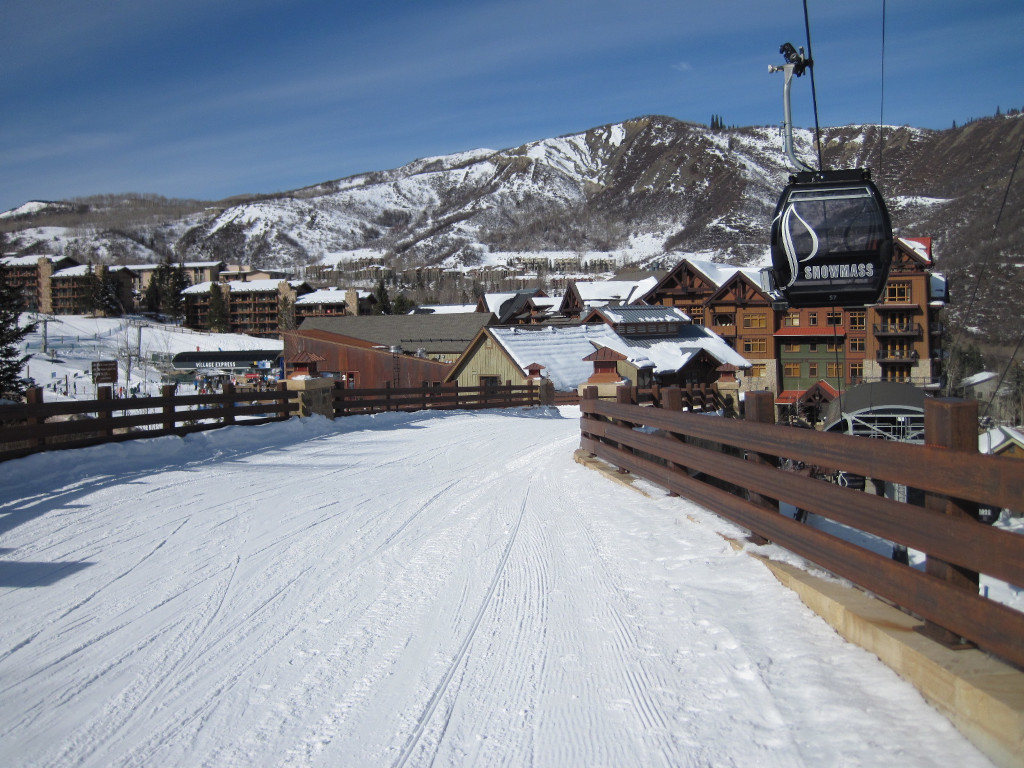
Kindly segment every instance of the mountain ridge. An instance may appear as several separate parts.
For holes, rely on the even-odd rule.
[[[617,266],[665,267],[690,253],[739,265],[763,263],[767,251],[768,227],[777,197],[790,173],[777,126],[713,127],[650,114],[501,150],[481,149],[417,159],[397,168],[362,173],[285,192],[240,196],[213,203],[162,199],[155,195],[115,196],[21,207],[1,216],[0,224],[16,254],[65,252],[82,260],[147,264],[161,259],[214,260],[301,272],[309,266],[374,260],[397,271],[423,267],[463,270],[487,263],[494,253],[606,252]],[[821,150],[824,167],[870,167],[890,207],[898,234],[933,237],[937,262],[955,285],[972,286],[970,306],[953,291],[961,322],[983,328],[989,335],[1000,323],[1018,331],[1021,323],[1014,296],[1023,295],[1020,270],[1024,225],[1019,184],[1008,186],[1016,152],[1024,142],[1024,116],[1012,112],[941,131],[900,126],[845,126],[821,129]],[[794,135],[798,155],[816,161],[813,132],[801,128]],[[988,271],[1002,276],[998,282],[985,278]]]

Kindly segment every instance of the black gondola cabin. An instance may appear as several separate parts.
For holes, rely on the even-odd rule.
[[[794,307],[829,306],[860,306],[876,303],[885,287],[892,256],[893,238],[890,218],[881,194],[870,179],[869,170],[802,172],[792,175],[776,206],[771,229],[772,289],[781,295],[786,303]]]

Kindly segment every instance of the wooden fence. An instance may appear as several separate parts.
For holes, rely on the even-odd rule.
[[[103,443],[170,435],[183,435],[233,424],[255,425],[288,419],[299,410],[298,402],[282,387],[269,391],[237,391],[229,382],[219,394],[174,395],[174,385],[164,386],[160,397],[112,398],[111,387],[99,387],[99,399],[86,401],[43,402],[40,388],[29,390],[26,404],[0,406],[0,461],[48,450],[81,447]]]
[[[26,404],[0,406],[0,461],[49,450],[81,447],[103,443],[169,435],[180,435],[234,424],[255,425],[284,420],[300,412],[302,394],[286,390],[283,382],[273,391],[256,391],[235,387],[228,382],[220,393],[175,395],[173,385],[163,386],[161,396],[113,399],[110,387],[100,387],[98,400],[43,403],[41,388],[29,390]],[[551,404],[555,400],[550,384],[476,387],[345,389],[338,385],[332,390],[328,415],[341,416],[389,411],[497,408]]]
[[[581,447],[589,453],[694,501],[750,531],[756,542],[772,541],[925,620],[923,633],[956,648],[972,643],[1019,666],[1024,666],[1024,614],[979,594],[979,573],[1024,589],[1024,536],[978,522],[978,505],[1020,512],[1024,507],[1024,461],[978,454],[977,405],[974,401],[925,400],[925,446],[829,433],[774,424],[774,403],[770,393],[747,393],[745,421],[682,411],[679,393],[665,389],[661,408],[630,404],[627,390],[617,402],[599,401],[591,388],[581,402]],[[780,500],[849,528],[926,553],[926,567],[922,571],[856,544],[857,536],[834,535],[779,513]],[[924,491],[924,506],[917,506],[823,480],[840,472],[865,479],[865,489],[884,482]]]
[[[453,386],[404,388],[346,389],[338,385],[333,394],[333,410],[336,417],[365,413],[388,411],[412,411],[438,409],[448,410],[518,407],[554,403],[554,392],[549,381],[538,385],[531,382],[525,385],[514,385],[510,384],[469,387]]]

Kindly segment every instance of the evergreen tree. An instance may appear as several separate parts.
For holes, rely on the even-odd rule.
[[[297,326],[295,315],[295,304],[294,300],[283,294],[279,299],[278,314],[278,326],[280,331],[295,330]]]
[[[228,310],[223,291],[219,283],[213,282],[210,288],[210,298],[207,319],[207,325],[209,330],[216,333],[224,333],[229,331],[230,327],[228,315]]]
[[[119,293],[119,286],[116,279],[109,269],[100,267],[94,276],[91,288],[93,297],[91,310],[96,314],[108,317],[121,317],[124,313],[124,308]]]
[[[393,309],[384,280],[385,279],[381,278],[378,285],[375,295],[377,302],[375,309],[375,314],[380,314],[389,315],[393,314]]]
[[[182,262],[169,269],[167,280],[162,293],[162,311],[173,319],[178,320],[184,316],[184,300],[183,291],[192,284]]]
[[[416,307],[416,303],[403,294],[399,294],[394,300],[393,305],[393,313],[397,315],[403,314],[407,314]]]
[[[10,281],[7,273],[8,267],[0,262],[0,397],[21,399],[29,384],[22,380],[22,369],[29,356],[21,354],[18,346],[25,336],[35,330],[36,324],[32,323],[24,326],[20,324],[24,298]],[[0,253],[2,253],[2,241],[0,241]]]

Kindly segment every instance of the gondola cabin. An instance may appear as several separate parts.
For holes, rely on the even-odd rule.
[[[890,218],[883,199],[871,180],[869,170],[801,172],[790,177],[790,182],[781,195],[773,218],[771,232],[771,289],[792,307],[832,306],[860,306],[876,303],[885,287],[892,255],[893,237]]]

